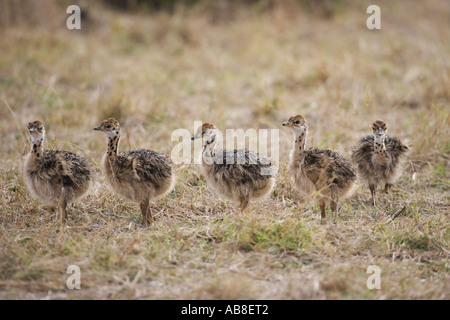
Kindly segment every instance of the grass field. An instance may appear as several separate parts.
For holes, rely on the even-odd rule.
[[[369,31],[366,26],[368,0],[334,6],[331,16],[311,13],[288,1],[269,10],[242,8],[229,18],[217,20],[213,14],[178,8],[174,14],[158,13],[148,15],[110,11],[99,5],[89,7],[89,20],[79,32],[65,29],[66,9],[38,24],[19,23],[0,29],[0,299],[9,299],[343,299],[450,299],[449,253],[450,163],[450,4],[446,1],[381,1],[382,30]],[[147,229],[142,227],[138,206],[119,199],[106,185],[99,162],[106,148],[105,137],[91,129],[106,117],[115,117],[124,126],[121,151],[142,147],[168,153],[176,143],[170,141],[173,130],[183,127],[193,131],[193,120],[213,122],[220,128],[280,128],[280,166],[276,187],[268,199],[254,203],[248,213],[240,214],[235,205],[210,191],[198,165],[177,165],[177,185],[172,193],[151,205],[157,222]],[[390,194],[379,196],[379,207],[371,207],[369,190],[360,183],[353,197],[342,202],[339,216],[321,225],[318,205],[313,201],[298,205],[286,164],[293,136],[280,124],[294,114],[303,114],[309,122],[310,136],[307,145],[336,150],[349,158],[352,144],[369,132],[372,121],[382,118],[389,125],[389,134],[406,138],[411,148],[404,172]],[[33,199],[25,187],[22,171],[23,160],[30,148],[25,124],[39,118],[47,127],[47,148],[71,150],[90,159],[96,166],[96,182],[83,200],[70,206],[67,226],[61,227],[53,208]],[[81,290],[66,289],[67,266],[78,265],[81,269]],[[381,267],[381,290],[369,290],[366,285],[368,265]],[[405,210],[393,220],[389,218],[405,206]]]

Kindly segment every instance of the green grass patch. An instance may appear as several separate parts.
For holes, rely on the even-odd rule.
[[[398,235],[394,236],[393,241],[395,243],[399,245],[405,244],[408,247],[415,250],[420,250],[429,251],[430,249],[430,240],[428,236],[426,235],[420,235],[411,234],[407,235]]]
[[[290,253],[297,253],[301,252],[307,248],[311,241],[311,230],[299,222],[286,221],[282,222],[265,221],[234,220],[227,227],[223,229],[218,237],[219,241],[227,244],[232,243],[240,250],[247,252],[250,251],[263,251],[267,250],[273,253],[279,253],[283,252]]]

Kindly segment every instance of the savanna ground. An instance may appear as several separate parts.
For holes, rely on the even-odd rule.
[[[450,113],[450,3],[446,1],[380,1],[383,29],[371,32],[366,27],[368,1],[336,2],[331,11],[310,10],[291,1],[279,2],[272,8],[240,7],[226,15],[197,6],[190,10],[178,6],[174,13],[143,14],[119,12],[88,2],[89,14],[81,32],[65,29],[66,9],[45,1],[47,8],[33,9],[26,14],[51,14],[48,18],[2,25],[0,47],[0,299],[116,299],[123,298],[174,299],[450,299],[449,255]],[[193,131],[193,120],[214,122],[219,128],[279,128],[281,157],[277,184],[269,198],[253,203],[249,213],[239,214],[236,206],[210,191],[198,165],[180,165],[176,168],[178,179],[173,193],[151,205],[157,222],[147,229],[142,227],[138,206],[119,199],[106,185],[99,166],[106,145],[104,136],[91,129],[106,117],[116,117],[124,128],[121,151],[144,147],[168,153],[177,142],[171,142],[171,131],[182,127]],[[411,146],[404,172],[390,195],[380,195],[378,207],[371,207],[369,189],[360,183],[353,197],[342,202],[339,216],[321,225],[318,205],[313,201],[298,205],[287,168],[288,155],[292,145],[292,135],[281,123],[294,114],[304,114],[310,125],[308,145],[333,149],[349,157],[353,143],[370,132],[370,123],[381,118],[389,125],[389,134],[406,138]],[[82,154],[96,164],[96,180],[86,198],[70,206],[67,226],[61,227],[52,208],[32,198],[26,188],[21,170],[24,157],[30,148],[25,124],[40,118],[47,129],[47,149],[61,148]],[[67,267],[74,264],[81,267],[81,290],[66,289]],[[381,267],[381,290],[369,290],[366,285],[368,265]]]

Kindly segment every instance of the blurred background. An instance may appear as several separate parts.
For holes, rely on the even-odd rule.
[[[101,1],[29,0],[0,0],[1,49],[0,54],[0,133],[4,144],[2,156],[22,155],[27,148],[23,124],[38,118],[47,123],[50,143],[64,143],[67,139],[88,150],[102,150],[103,141],[88,131],[92,126],[107,117],[116,117],[127,129],[127,149],[146,143],[148,134],[157,147],[170,151],[170,133],[177,128],[191,128],[193,120],[214,121],[219,128],[279,128],[282,121],[295,114],[303,114],[309,121],[311,129],[311,144],[348,153],[353,141],[369,131],[369,125],[380,117],[390,125],[391,133],[412,139],[417,162],[434,160],[448,153],[450,24],[450,3],[446,1],[380,1],[382,30],[368,30],[366,26],[368,1],[322,0],[167,0],[105,0]],[[72,4],[80,5],[82,30],[68,30],[66,8]],[[290,132],[281,131],[285,140],[290,140]],[[440,165],[449,165],[446,157]]]

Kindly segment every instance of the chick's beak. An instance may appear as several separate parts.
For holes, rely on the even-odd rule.
[[[93,128],[93,130],[99,131],[103,131],[103,129],[102,125],[100,125],[98,126]]]
[[[282,123],[282,127],[283,126],[291,127],[292,126],[289,121],[286,121]]]

